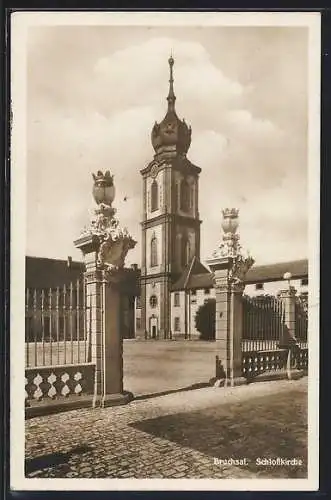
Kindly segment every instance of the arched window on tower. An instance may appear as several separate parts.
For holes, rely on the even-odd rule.
[[[184,267],[189,263],[190,259],[190,242],[188,238],[187,237],[183,237],[182,239],[181,246],[181,261],[182,267]]]
[[[158,185],[156,180],[154,179],[151,185],[151,211],[154,211],[158,209],[159,207],[159,202]]]
[[[153,267],[157,266],[158,264],[157,245],[157,239],[155,235],[152,236],[150,247],[150,266]]]
[[[185,178],[181,181],[180,188],[180,206],[181,210],[185,212],[189,212],[190,208],[190,186]]]

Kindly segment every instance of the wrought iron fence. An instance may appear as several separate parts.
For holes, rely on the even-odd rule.
[[[26,308],[25,317],[25,367],[63,365],[90,362],[90,340],[88,318],[91,308],[84,302],[86,297],[84,279],[79,279],[74,283],[55,288],[43,289],[26,289],[26,295],[25,304]]]
[[[284,332],[285,324],[284,320],[285,316],[284,306],[282,301],[273,296],[263,296],[253,297],[243,296],[243,325],[242,352],[276,350],[277,349],[281,338]]]

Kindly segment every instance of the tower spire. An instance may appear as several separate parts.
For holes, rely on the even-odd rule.
[[[167,99],[168,103],[168,111],[174,111],[175,107],[175,103],[176,97],[174,93],[173,82],[174,84],[173,74],[174,58],[173,60],[172,51],[171,54],[168,60],[170,71],[169,87],[169,91]]]

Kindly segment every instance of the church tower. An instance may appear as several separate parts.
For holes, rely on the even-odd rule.
[[[168,59],[170,72],[167,113],[160,123],[155,122],[151,135],[151,141],[155,152],[153,160],[141,171],[143,182],[142,256],[141,271],[141,335],[147,338],[171,338],[173,325],[170,324],[170,293],[172,285],[191,261],[194,256],[200,259],[200,223],[198,205],[198,185],[201,169],[190,162],[186,156],[191,143],[191,129],[184,120],[180,120],[176,114],[173,72],[174,60],[172,56]]]

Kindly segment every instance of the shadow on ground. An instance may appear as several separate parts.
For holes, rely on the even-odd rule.
[[[307,398],[305,393],[300,391],[289,391],[255,398],[251,400],[237,403],[220,405],[210,408],[165,416],[133,423],[133,427],[157,437],[172,441],[182,446],[193,449],[212,457],[224,459],[231,458],[246,458],[248,462],[247,468],[258,477],[301,478],[307,477]],[[302,460],[302,465],[263,466],[256,463],[257,458],[278,458],[284,458]]]
[[[65,453],[61,452],[53,453],[49,454],[41,455],[32,459],[27,459],[25,462],[25,474],[26,476],[38,470],[45,469],[59,465],[63,465],[68,463],[71,458],[75,455],[80,455],[88,452],[92,449],[86,445],[81,445],[83,446],[78,446]]]
[[[175,393],[183,392],[195,390],[207,387],[211,386],[210,385],[209,383],[202,382],[200,383],[192,384],[192,385],[185,387],[177,389],[167,390],[164,391],[145,394],[140,395],[134,398],[136,400],[143,400]]]

